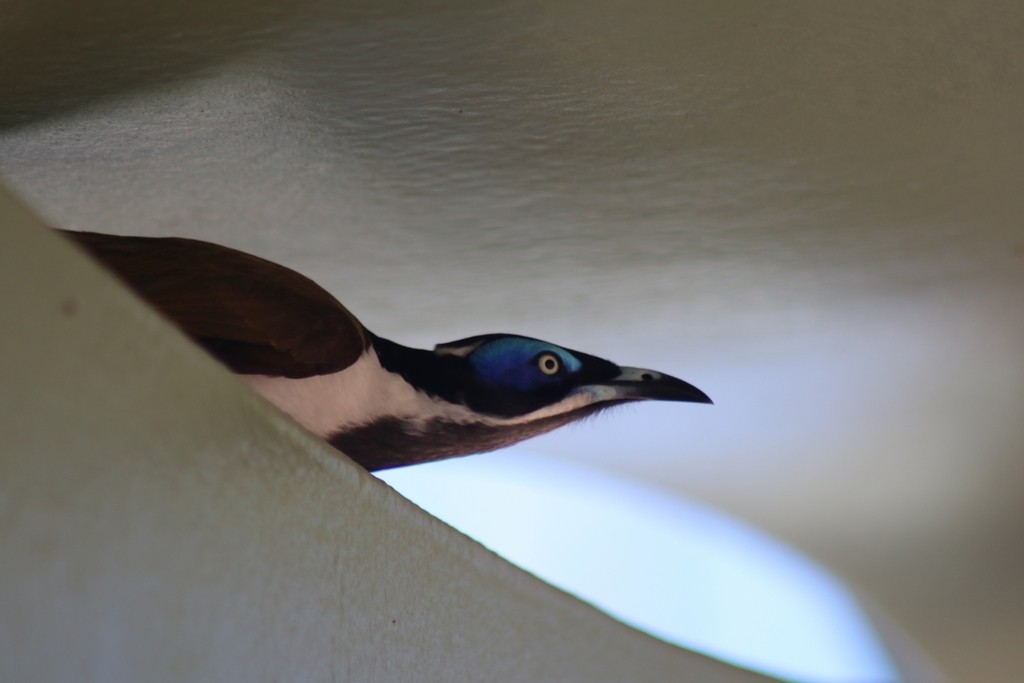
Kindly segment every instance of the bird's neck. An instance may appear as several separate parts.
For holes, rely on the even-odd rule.
[[[454,404],[460,403],[461,395],[460,387],[465,387],[468,379],[468,370],[464,359],[453,356],[439,355],[427,350],[408,347],[377,336],[370,333],[371,343],[381,367],[387,371],[398,375],[418,391]]]
[[[445,360],[440,360],[431,352],[402,346],[373,336],[371,346],[355,363],[338,372],[297,379],[258,375],[242,375],[243,379],[258,393],[317,435],[326,438],[334,434],[392,418],[414,427],[431,418],[444,416],[463,421],[473,416],[464,406],[449,402],[448,397],[457,393],[453,385],[457,380],[445,377]]]

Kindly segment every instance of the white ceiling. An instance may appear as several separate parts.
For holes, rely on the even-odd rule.
[[[871,595],[897,618],[957,681],[1019,681],[1024,671],[1024,373],[1024,7],[1014,2],[678,2],[332,3],[319,1],[148,3],[143,10],[107,0],[93,4],[0,1],[7,20],[0,28],[0,176],[56,225],[112,232],[200,236],[249,250],[295,267],[330,288],[378,334],[421,345],[486,331],[513,330],[690,379],[716,399],[716,406],[647,406],[556,433],[533,449],[592,463],[725,508],[798,545]]]

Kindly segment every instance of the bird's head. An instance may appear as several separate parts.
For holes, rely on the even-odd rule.
[[[417,393],[415,414],[382,416],[370,423],[336,435],[330,441],[360,461],[373,458],[371,470],[416,461],[426,461],[496,449],[541,434],[609,407],[627,402],[649,400],[712,403],[706,394],[689,383],[657,371],[619,366],[612,362],[537,339],[509,334],[488,334],[440,344],[432,351],[413,350],[376,337],[372,344],[382,367]]]
[[[655,371],[619,366],[607,360],[532,338],[495,333],[437,345],[434,355],[460,357],[464,379],[458,401],[476,413],[494,418],[519,422],[567,416],[563,423],[577,418],[577,411],[602,408],[627,401],[654,399],[710,403],[708,396],[689,383]]]

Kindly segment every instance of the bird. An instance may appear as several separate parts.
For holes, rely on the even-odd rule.
[[[179,237],[146,237],[59,230],[265,399],[370,472],[496,450],[552,430],[617,405],[640,401],[713,402],[704,392],[688,382],[654,370],[620,366],[608,360],[530,337],[503,333],[483,334],[438,344],[431,350],[407,347],[372,333],[335,297],[311,279],[284,266],[246,252],[205,241]]]

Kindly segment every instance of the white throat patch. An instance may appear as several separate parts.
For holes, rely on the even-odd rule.
[[[400,376],[382,369],[375,351],[370,349],[348,368],[335,373],[298,379],[253,375],[241,376],[251,388],[311,431],[324,438],[343,429],[368,424],[381,417],[390,416],[409,418],[420,415],[427,417],[439,415],[442,407],[448,406],[449,410],[458,408],[417,391]]]

